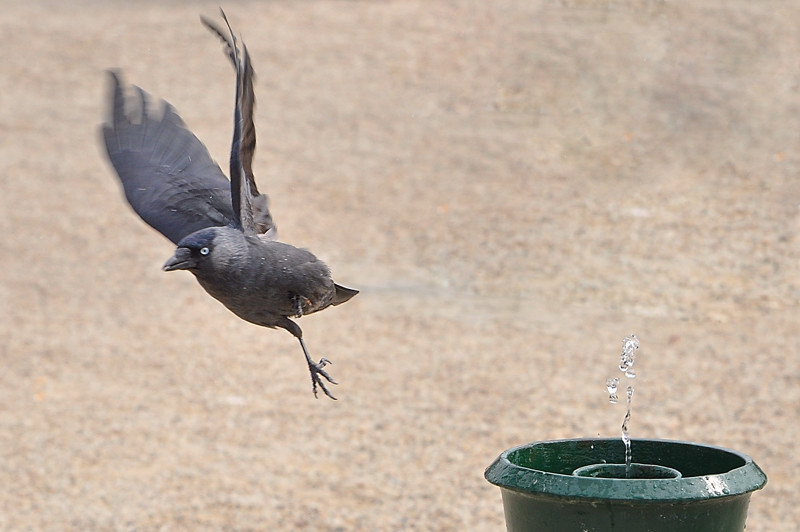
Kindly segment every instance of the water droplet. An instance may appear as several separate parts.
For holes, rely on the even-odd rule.
[[[619,367],[620,371],[627,372],[634,365],[635,359],[635,352],[639,347],[639,342],[635,335],[631,335],[623,340],[623,350],[620,356],[620,362]]]
[[[606,386],[609,395],[608,398],[610,403],[616,404],[618,400],[617,392],[620,378],[611,378],[607,379]]]
[[[634,334],[629,335],[631,336],[626,337],[623,341],[623,352],[628,353],[633,353],[637,349],[638,349],[640,345],[639,341]]]

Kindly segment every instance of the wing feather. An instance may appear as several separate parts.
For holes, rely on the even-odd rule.
[[[111,71],[113,85],[112,122],[103,126],[104,138],[109,158],[121,180],[127,200],[140,217],[174,243],[197,230],[213,226],[227,225],[232,217],[229,181],[211,158],[206,148],[188,129],[169,103],[159,102],[164,111],[160,113],[153,109],[151,96],[141,89],[135,86],[135,96],[127,107],[119,76]]]
[[[270,213],[267,196],[259,193],[252,168],[256,145],[256,135],[254,123],[255,96],[254,91],[255,73],[246,47],[242,41],[241,55],[237,47],[237,42],[232,31],[225,32],[213,22],[201,15],[201,22],[224,43],[226,52],[237,74],[236,123],[238,146],[237,153],[231,155],[238,156],[237,167],[244,175],[247,187],[240,191],[244,196],[242,204],[246,206],[249,202],[256,231],[271,239],[277,238],[277,229]],[[230,26],[223,11],[221,10],[223,18],[230,31]]]
[[[162,100],[156,100],[141,88],[134,86],[132,97],[127,99],[118,74],[111,70],[112,91],[111,122],[103,125],[103,134],[109,158],[119,177],[129,204],[142,219],[174,243],[193,232],[208,227],[229,225],[233,219],[229,181],[219,167],[211,158],[206,148],[187,127],[172,105]],[[267,205],[267,197],[256,192],[252,199],[256,228],[270,237],[276,233]]]

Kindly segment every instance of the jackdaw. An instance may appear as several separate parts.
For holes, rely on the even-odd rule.
[[[292,319],[346,302],[359,292],[333,283],[329,268],[309,251],[277,241],[277,231],[268,207],[267,197],[258,191],[252,169],[256,140],[253,116],[255,101],[253,86],[254,73],[246,46],[236,38],[223,11],[227,32],[201,16],[202,22],[222,40],[236,72],[236,88],[233,137],[230,158],[230,182],[211,158],[206,148],[185,125],[172,105],[163,101],[155,107],[164,107],[162,112],[147,103],[153,97],[134,85],[135,96],[127,105],[118,74],[112,71],[112,122],[102,127],[109,158],[119,176],[128,202],[142,219],[178,246],[175,253],[163,266],[164,271],[185,270],[191,271],[206,291],[242,319],[265,327],[285,329],[299,340],[309,368],[315,398],[318,385],[329,398],[336,399],[327,389],[325,382],[337,384],[323,368],[331,362],[325,358],[313,361],[304,342],[301,329]]]

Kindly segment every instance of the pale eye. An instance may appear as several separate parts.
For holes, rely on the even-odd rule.
[[[208,255],[210,252],[210,251],[208,247],[204,247],[200,249],[200,254],[204,256]]]

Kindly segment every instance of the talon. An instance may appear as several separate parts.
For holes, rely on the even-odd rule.
[[[317,397],[317,387],[321,388],[324,393],[331,399],[335,400],[338,399],[329,392],[321,376],[330,383],[334,384],[338,384],[323,368],[327,365],[332,363],[331,361],[325,358],[321,358],[318,363],[313,362],[302,338],[302,337],[297,336],[303,350],[309,370],[312,382],[312,388],[315,398]]]
[[[328,359],[322,358],[317,364],[311,363],[308,364],[312,382],[312,388],[315,398],[318,397],[318,392],[317,387],[321,388],[325,395],[326,395],[332,399],[337,400],[337,398],[330,393],[327,388],[324,381],[319,377],[321,376],[330,383],[335,385],[338,384],[323,368],[326,364],[332,364]]]

